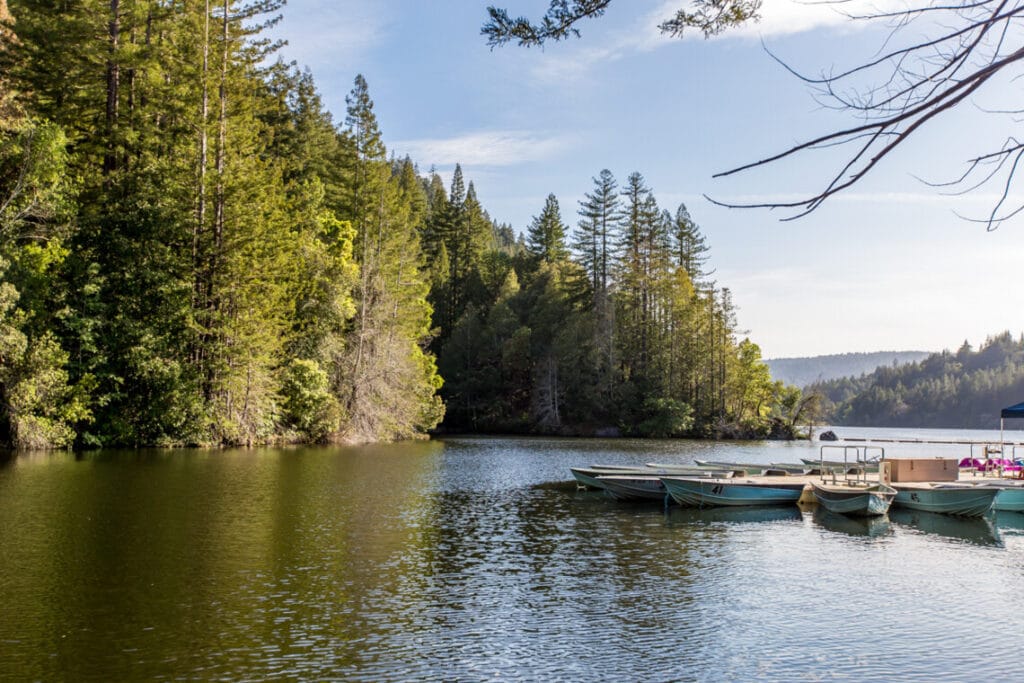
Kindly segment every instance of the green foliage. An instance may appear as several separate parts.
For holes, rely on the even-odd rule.
[[[525,17],[512,18],[505,9],[492,6],[487,7],[489,20],[481,30],[491,48],[513,42],[524,47],[543,46],[548,40],[559,41],[569,37],[580,37],[580,32],[576,25],[583,19],[602,17],[612,0],[551,0],[549,8],[538,24]],[[744,23],[758,20],[762,0],[694,0],[689,5],[677,10],[674,15],[658,25],[661,31],[676,37],[682,36],[687,29],[698,29],[707,38]]]
[[[1014,339],[1008,331],[989,338],[976,352],[966,343],[955,353],[949,351],[933,354],[918,362],[879,367],[874,372],[854,378],[849,377],[812,385],[808,390],[819,392],[824,396],[825,419],[831,424],[844,425],[899,427],[970,428],[992,428],[998,424],[1001,408],[1020,402],[1024,392],[1024,339]]]
[[[69,200],[73,190],[67,174],[68,155],[66,151],[67,140],[62,129],[53,123],[25,120],[0,126],[0,241],[7,242],[16,239],[40,239],[46,236],[37,232],[39,227],[57,223],[64,219],[70,208]]]
[[[639,435],[647,437],[660,438],[676,437],[685,435],[691,430],[695,422],[692,408],[685,403],[672,398],[656,398],[652,397],[645,399],[643,406],[644,420],[637,425],[636,430]]]
[[[282,409],[286,423],[294,428],[307,439],[314,441],[324,440],[340,428],[342,412],[337,397],[332,394],[327,372],[314,360],[298,359],[292,358],[285,369],[281,392],[283,397]]]
[[[92,415],[88,407],[89,394],[94,385],[90,377],[83,378],[75,385],[70,384],[66,368],[68,357],[51,334],[47,334],[40,338],[29,341],[24,354],[11,365],[6,364],[3,373],[4,407],[10,431],[9,440],[13,447],[27,449],[63,448],[71,445],[75,437],[75,425],[90,420]]]
[[[565,227],[562,222],[558,201],[554,194],[549,194],[540,215],[535,217],[528,230],[527,249],[538,259],[549,263],[564,260],[568,254],[565,242]]]
[[[684,207],[666,215],[638,172],[630,176],[621,193],[611,171],[602,171],[582,204],[570,255],[558,200],[550,194],[525,238],[491,219],[459,164],[448,189],[434,171],[421,175],[412,160],[389,158],[366,79],[356,76],[342,127],[336,127],[309,73],[267,58],[274,47],[263,35],[281,1],[248,3],[48,3],[16,2],[18,41],[4,28],[0,88],[19,94],[0,101],[0,439],[14,446],[248,444],[285,440],[370,440],[418,438],[444,421],[444,428],[579,433],[622,426],[628,432],[659,436],[771,431],[778,420],[794,426],[808,410],[768,377],[755,344],[738,342],[730,295],[706,283],[707,244]],[[555,3],[541,30],[549,37],[571,34],[574,17],[596,16],[607,3]]]

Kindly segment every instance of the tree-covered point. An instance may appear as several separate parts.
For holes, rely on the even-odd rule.
[[[580,433],[605,428],[640,434],[765,434],[792,423],[792,396],[770,380],[754,344],[737,341],[730,296],[708,280],[706,243],[683,206],[674,215],[661,210],[638,173],[619,191],[611,173],[603,172],[581,206],[577,230],[551,195],[524,239],[490,217],[459,166],[447,187],[436,172],[421,174],[412,160],[388,157],[366,80],[357,76],[341,126],[325,111],[311,75],[271,59],[274,47],[265,37],[282,1],[173,3],[117,0],[71,3],[0,0],[0,442],[30,448],[108,445],[256,444],[265,442],[399,439],[424,435],[444,421],[446,428]]]
[[[707,241],[683,205],[673,213],[661,209],[641,173],[631,173],[622,189],[607,168],[595,178],[593,190],[580,202],[577,225],[570,238],[557,198],[550,194],[529,228],[524,246],[496,243],[462,264],[471,273],[458,300],[450,296],[451,282],[439,282],[432,296],[446,317],[435,317],[436,326],[455,321],[437,341],[447,415],[443,427],[448,430],[582,434],[620,433],[647,436],[791,436],[815,418],[815,405],[798,391],[773,381],[755,343],[738,338],[730,291],[709,281]],[[457,173],[448,204],[458,201],[462,180]]]
[[[877,368],[874,372],[853,378],[843,378],[810,386],[807,391],[821,393],[825,399],[825,419],[833,424],[882,427],[997,428],[1001,408],[1024,401],[1024,337],[1015,340],[1008,331],[990,338],[976,351],[966,342],[955,352],[945,351],[931,355],[921,361]]]

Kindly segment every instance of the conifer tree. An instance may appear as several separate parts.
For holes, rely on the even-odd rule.
[[[597,178],[593,178],[594,188],[580,203],[579,215],[581,220],[578,224],[573,245],[578,261],[588,272],[592,286],[596,308],[599,301],[607,299],[619,213],[619,199],[616,182],[611,172],[604,168]]]
[[[709,248],[706,243],[706,239],[695,222],[691,218],[685,204],[680,204],[670,224],[670,233],[672,244],[672,250],[675,264],[684,268],[692,281],[700,285],[704,284],[709,273],[704,270],[708,257]]]
[[[348,100],[348,138],[355,149],[354,166],[350,172],[349,215],[357,230],[356,253],[361,273],[357,290],[359,303],[347,360],[343,386],[337,388],[343,392],[349,437],[362,440],[408,438],[437,424],[443,415],[443,406],[435,393],[441,384],[433,356],[423,349],[429,338],[431,308],[426,300],[428,286],[423,277],[417,217],[408,196],[409,178],[393,177],[380,136],[365,80],[360,75]]]
[[[549,194],[540,214],[534,218],[528,229],[527,244],[528,251],[536,258],[543,262],[552,263],[566,260],[568,253],[565,242],[565,227],[562,221],[558,201],[554,194]]]

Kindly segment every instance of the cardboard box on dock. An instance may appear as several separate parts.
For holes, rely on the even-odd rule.
[[[957,459],[933,458],[902,458],[886,460],[891,463],[892,482],[897,483],[943,481],[957,481],[959,472]]]

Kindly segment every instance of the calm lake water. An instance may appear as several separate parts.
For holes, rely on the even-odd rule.
[[[708,458],[772,462],[817,456],[818,444],[487,438],[464,438],[387,446],[219,451],[143,451],[21,456],[0,460],[0,678],[7,680],[578,680],[762,680],[937,681],[1020,680],[1017,642],[1024,630],[1024,514],[965,520],[898,511],[869,522],[786,508],[746,511],[695,511],[619,503],[566,485],[569,466]],[[888,456],[965,455],[966,446],[887,446]],[[871,430],[871,434],[998,439],[998,433]]]

